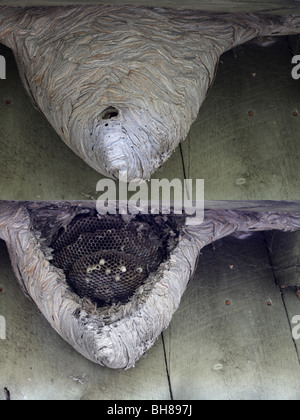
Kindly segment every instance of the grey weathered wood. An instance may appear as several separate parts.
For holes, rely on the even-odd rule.
[[[158,7],[163,7],[180,8],[210,11],[217,12],[253,12],[268,13],[272,12],[277,14],[298,13],[300,12],[299,2],[296,0],[270,0],[266,1],[258,0],[251,0],[251,2],[244,0],[184,0],[126,0],[126,4],[137,6]],[[22,0],[0,0],[0,5],[19,6],[57,6],[97,4],[111,4],[106,0]],[[114,4],[124,4],[124,0],[114,0]]]
[[[12,400],[65,399],[71,400],[90,399],[104,400],[159,399],[169,399],[170,397],[165,365],[163,348],[161,338],[140,362],[138,369],[132,369],[126,372],[113,370],[96,365],[81,356],[61,338],[50,326],[32,301],[24,296],[11,269],[10,262],[4,242],[0,240],[0,286],[3,290],[0,294],[0,315],[6,317],[7,341],[0,340],[0,400],[5,398],[4,386],[10,390]]]
[[[295,286],[300,285],[300,236],[298,232],[292,232],[284,235],[280,232],[268,232],[266,235],[266,240],[272,264],[274,268],[274,274],[278,285],[283,286]]]
[[[298,135],[300,127],[300,82],[292,79],[291,72],[292,68],[291,59],[292,55],[287,39],[283,38],[273,45],[265,48],[252,44],[242,46],[222,56],[215,82],[209,93],[187,138],[182,144],[185,165],[189,178],[205,178],[205,200],[279,200],[289,200],[298,199],[300,188],[300,173],[298,162],[300,158],[300,144]],[[253,111],[253,117],[249,116],[248,111]],[[295,111],[298,115],[294,116]]]
[[[287,212],[285,213],[294,212],[300,212],[300,201],[271,201],[267,200],[249,201],[236,201],[232,200],[222,201],[210,201],[208,200],[204,202],[205,209],[210,210],[239,210],[243,211],[266,212]]]
[[[300,399],[300,370],[298,358],[292,338],[289,324],[279,290],[275,283],[273,273],[263,235],[256,234],[245,240],[226,238],[203,250],[195,276],[184,294],[180,308],[174,316],[170,327],[164,334],[167,348],[169,371],[172,391],[175,399]],[[226,300],[230,301],[230,305],[226,305]]]

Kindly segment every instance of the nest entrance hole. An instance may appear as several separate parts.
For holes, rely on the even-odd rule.
[[[119,114],[119,112],[117,108],[113,107],[110,107],[106,109],[101,113],[101,119],[104,120],[109,120],[113,118],[116,118]]]

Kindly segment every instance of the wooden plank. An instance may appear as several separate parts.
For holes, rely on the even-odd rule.
[[[0,164],[1,168],[0,179],[0,199],[5,200],[84,200],[98,197],[100,193],[96,191],[97,182],[103,177],[87,165],[64,144],[43,115],[33,107],[21,83],[15,61],[11,51],[0,44],[0,54],[6,58],[7,68],[7,80],[0,80]],[[172,156],[153,177],[157,179],[163,179],[184,178],[182,159],[179,147]],[[118,192],[118,182],[116,188]]]
[[[252,201],[236,201],[232,200],[224,201],[217,201],[204,201],[205,209],[218,210],[238,210],[242,211],[263,212],[279,212],[300,213],[300,201],[270,201],[266,200]]]
[[[0,339],[0,400],[5,398],[4,387],[9,389],[12,400],[44,400],[63,399],[78,400],[82,399],[87,400],[168,399],[170,397],[162,342],[160,338],[146,356],[137,363],[136,368],[126,371],[116,371],[96,365],[84,358],[69,346],[50,326],[31,300],[25,297],[19,287],[10,267],[10,263],[4,242],[0,240],[0,286],[2,290],[0,294],[0,315],[6,319],[6,341]]]
[[[205,200],[292,200],[299,199],[300,183],[300,171],[298,162],[300,157],[300,143],[298,137],[300,126],[300,83],[291,77],[292,66],[291,61],[292,56],[287,38],[279,38],[276,43],[268,47],[262,47],[252,43],[240,47],[223,55],[220,63],[215,82],[211,89],[187,138],[182,144],[185,165],[188,177],[205,179]]]
[[[150,7],[168,7],[184,9],[195,9],[216,12],[233,12],[231,13],[242,12],[246,13],[253,12],[268,13],[272,12],[277,14],[300,13],[300,7],[297,0],[270,0],[266,2],[261,0],[251,0],[251,3],[247,0],[185,0],[183,3],[182,0],[127,0],[125,4]],[[98,4],[109,4],[108,0],[24,0],[0,0],[0,5],[4,5],[17,6],[21,5],[32,6],[52,6]],[[124,0],[114,0],[114,4],[124,4]]]
[[[169,371],[172,391],[175,399],[219,399],[223,400],[238,399],[300,399],[300,370],[298,358],[292,338],[289,324],[279,290],[275,283],[263,234],[255,234],[247,239],[226,238],[203,250],[195,277],[190,283],[186,292],[168,330],[164,333],[167,350]]]
[[[286,232],[288,233],[274,231],[266,233],[265,236],[271,260],[274,270],[274,274],[278,285],[287,287],[290,286],[300,286],[300,232]]]

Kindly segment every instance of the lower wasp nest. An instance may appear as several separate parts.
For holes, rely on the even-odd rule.
[[[129,222],[125,222],[120,216],[81,215],[74,218],[67,228],[57,234],[51,245],[53,249],[53,265],[64,270],[68,284],[82,298],[87,298],[99,305],[121,302],[125,302],[147,278],[151,272],[155,272],[159,266],[167,257],[172,247],[176,245],[179,235],[178,224],[175,216],[139,216]]]

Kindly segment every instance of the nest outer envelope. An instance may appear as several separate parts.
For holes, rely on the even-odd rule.
[[[20,8],[0,6],[0,40],[13,50],[23,83],[34,104],[40,109],[66,144],[90,166],[105,176],[122,179],[126,176],[128,181],[136,179],[148,179],[169,157],[181,141],[185,139],[213,80],[219,58],[225,51],[259,36],[296,34],[300,32],[300,16],[279,17],[248,14],[212,14],[195,11],[123,6],[46,7]]]
[[[92,310],[88,312],[82,306],[80,301],[67,285],[62,271],[55,268],[49,261],[50,249],[47,256],[47,249],[42,246],[32,228],[32,222],[26,205],[15,203],[2,203],[0,207],[0,237],[6,241],[14,271],[23,290],[36,304],[55,330],[80,353],[89,359],[99,364],[113,368],[126,368],[134,366],[136,360],[142,356],[155,341],[162,330],[166,328],[171,320],[171,316],[177,308],[182,294],[194,268],[198,253],[198,248],[195,244],[191,244],[188,237],[183,239],[170,258],[160,269],[152,290],[147,290],[148,285],[141,286],[137,295],[127,305],[114,306],[99,316],[99,312]],[[68,224],[75,215],[84,212],[82,208],[77,209],[70,205],[59,205],[58,211],[61,218],[60,223]],[[172,283],[172,293],[169,292]]]
[[[253,213],[238,211],[207,211],[203,222],[198,225],[194,223],[190,225],[188,219],[182,231],[179,243],[159,269],[144,285],[140,287],[127,304],[95,309],[88,306],[72,292],[66,283],[64,273],[49,263],[51,251],[42,242],[40,236],[33,228],[32,214],[42,206],[46,220],[50,217],[60,225],[67,225],[75,215],[87,212],[90,205],[76,205],[66,202],[58,204],[53,203],[49,204],[8,202],[2,202],[0,208],[0,237],[6,241],[14,272],[24,292],[36,303],[40,310],[55,330],[72,346],[85,357],[103,366],[121,369],[126,369],[134,366],[136,362],[154,343],[163,330],[168,326],[194,271],[201,249],[209,243],[238,231],[249,232],[267,230],[300,231],[300,214],[268,213]]]

